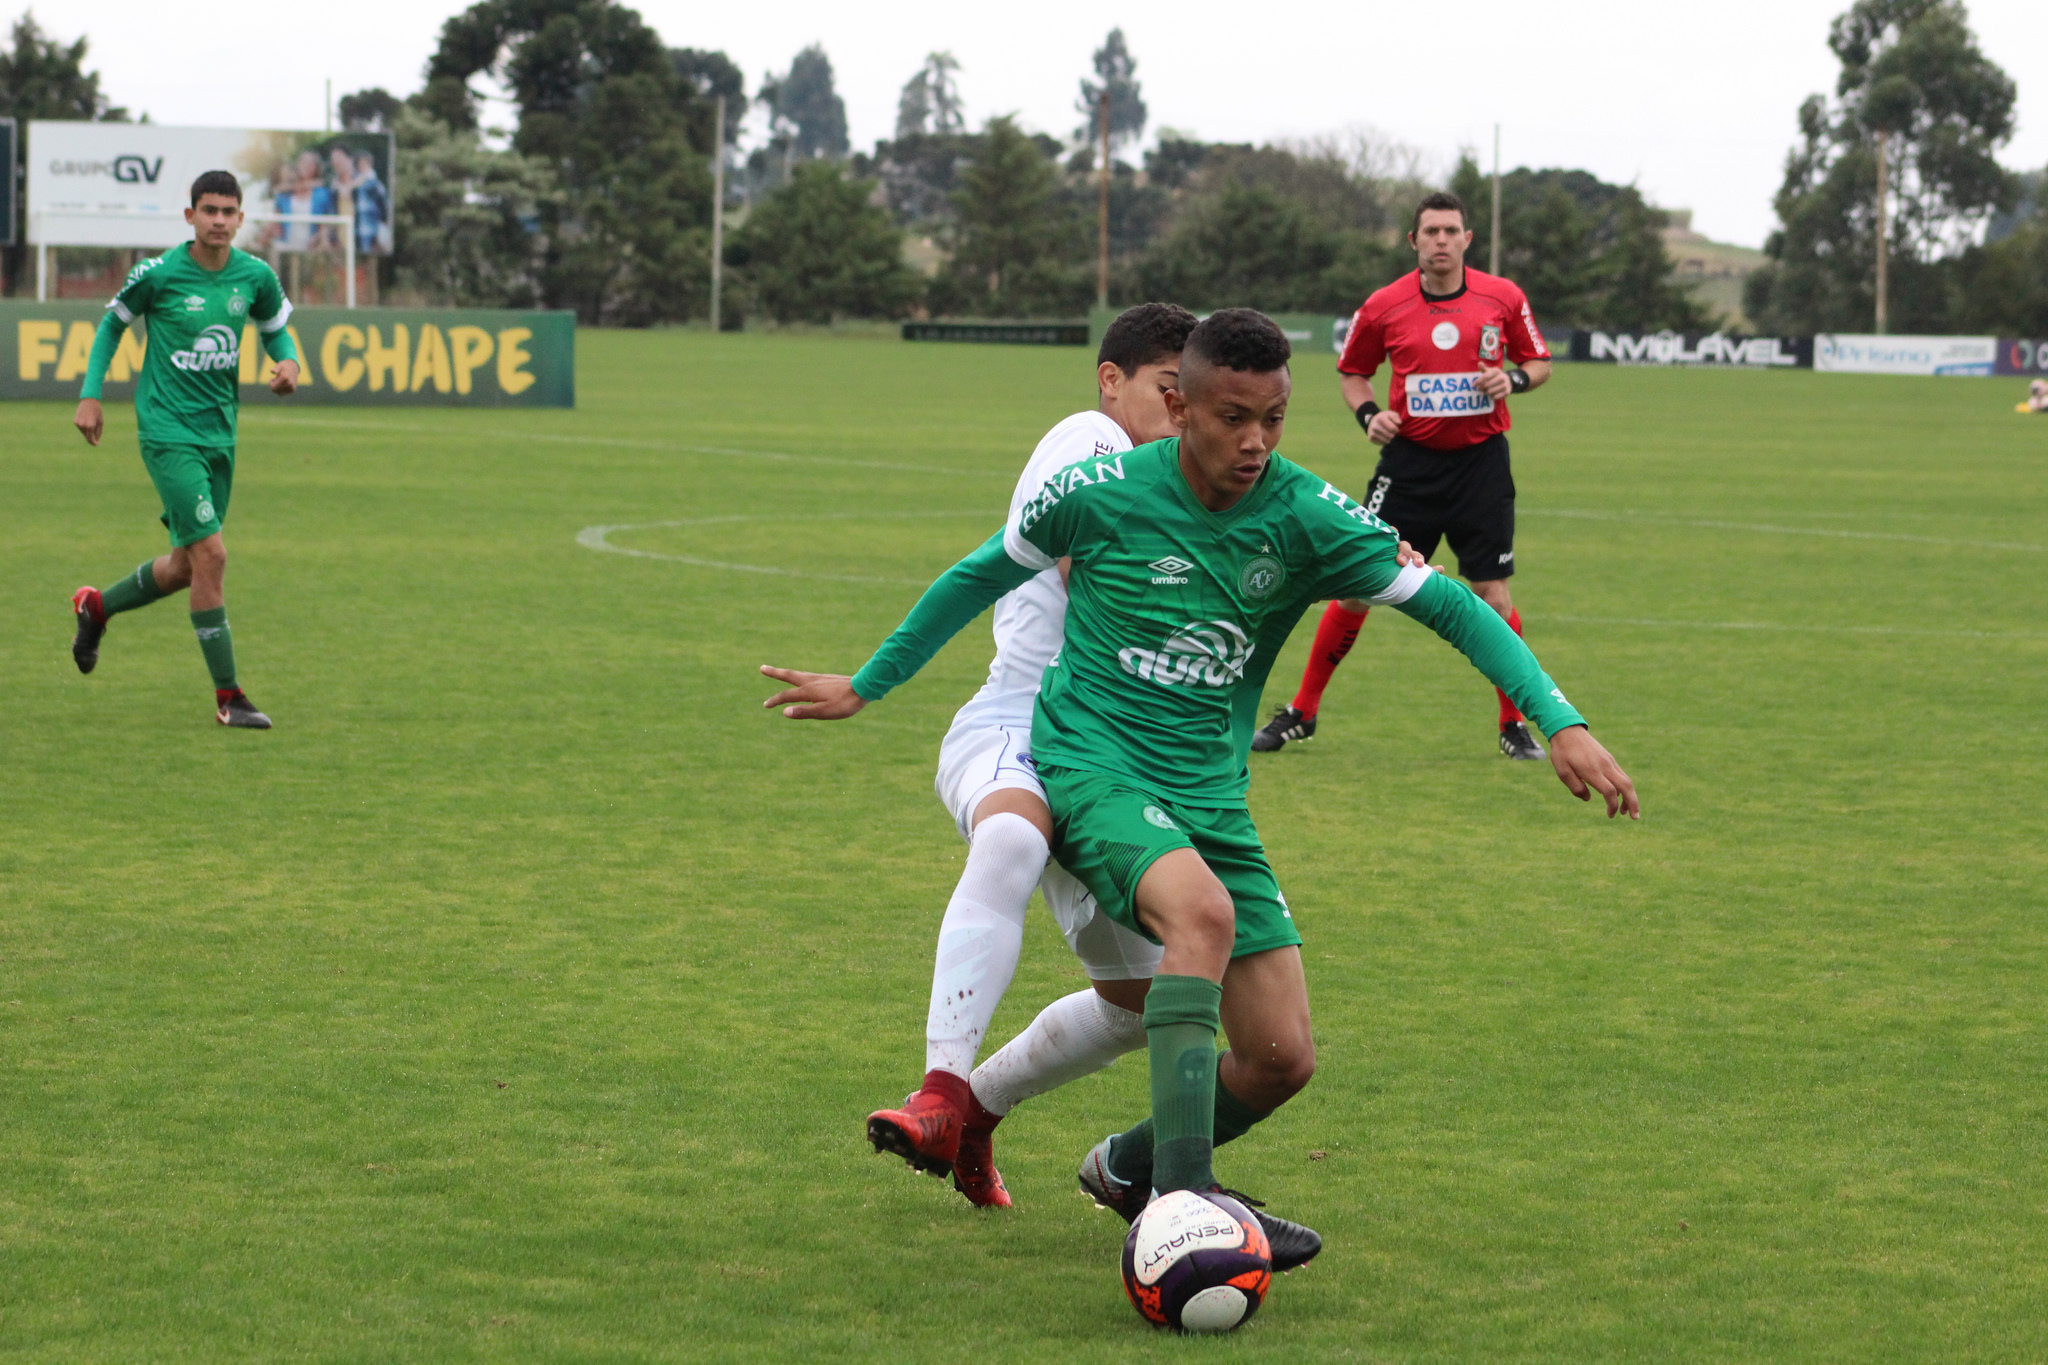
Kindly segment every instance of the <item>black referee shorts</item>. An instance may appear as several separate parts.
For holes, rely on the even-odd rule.
[[[1430,557],[1445,539],[1457,556],[1460,576],[1474,582],[1503,579],[1514,575],[1515,488],[1510,469],[1508,442],[1504,433],[1497,433],[1480,442],[1458,450],[1440,451],[1398,436],[1385,445],[1364,501],[1365,508],[1392,526],[1419,552]]]

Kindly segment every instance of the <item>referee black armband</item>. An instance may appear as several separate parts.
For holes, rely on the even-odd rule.
[[[1382,410],[1376,402],[1368,401],[1359,406],[1355,411],[1355,417],[1362,431],[1368,431],[1372,418]]]
[[[1531,380],[1527,371],[1519,368],[1510,372],[1509,377],[1512,394],[1521,394],[1527,392],[1531,386]]]

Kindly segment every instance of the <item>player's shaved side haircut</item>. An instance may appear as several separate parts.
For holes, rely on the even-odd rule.
[[[1459,214],[1461,227],[1469,227],[1469,215],[1461,197],[1447,191],[1436,191],[1424,197],[1416,208],[1411,225],[1410,236],[1419,228],[1420,218],[1425,211],[1454,211]]]
[[[1184,347],[1181,388],[1187,390],[1189,376],[1213,367],[1262,374],[1287,369],[1292,347],[1279,327],[1266,315],[1252,308],[1221,309],[1201,321],[1188,336]]]
[[[212,194],[232,198],[239,204],[244,196],[239,182],[232,172],[221,170],[213,170],[202,173],[191,185],[191,205],[196,208],[204,194]]]
[[[1113,320],[1105,333],[1098,354],[1098,365],[1105,362],[1115,363],[1126,376],[1135,374],[1141,367],[1179,356],[1198,321],[1192,313],[1178,305],[1167,303],[1146,303],[1126,309]]]

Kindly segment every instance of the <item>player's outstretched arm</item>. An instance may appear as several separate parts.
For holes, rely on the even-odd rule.
[[[926,664],[950,639],[1006,593],[1032,578],[1040,569],[1017,563],[1004,549],[1004,534],[1000,532],[953,566],[927,590],[902,623],[857,673],[849,678],[762,666],[763,674],[794,685],[766,701],[764,707],[784,706],[784,716],[793,719],[841,719],[855,714],[866,702],[879,700]]]
[[[782,707],[785,718],[832,720],[850,717],[866,705],[866,700],[853,690],[851,676],[813,673],[762,665],[760,670],[763,675],[791,685],[763,702],[764,708]]]
[[[1640,819],[1640,806],[1632,781],[1603,746],[1591,736],[1583,717],[1568,703],[1524,643],[1503,620],[1464,585],[1441,575],[1432,575],[1407,597],[1391,605],[1426,625],[1459,650],[1490,680],[1503,691],[1552,739],[1552,763],[1560,779],[1575,796],[1588,801],[1591,791],[1601,791],[1611,818],[1625,808],[1633,819]]]
[[[1581,725],[1566,728],[1550,735],[1552,764],[1560,779],[1573,794],[1583,801],[1589,800],[1591,792],[1598,791],[1604,798],[1610,819],[1625,809],[1631,819],[1640,819],[1640,804],[1632,780],[1600,742],[1591,735],[1587,727]]]

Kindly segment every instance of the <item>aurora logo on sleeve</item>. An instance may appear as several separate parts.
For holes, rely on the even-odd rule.
[[[239,369],[239,335],[226,325],[216,324],[206,327],[194,341],[191,349],[171,352],[170,361],[174,367],[190,372],[205,372]]]
[[[1129,646],[1118,653],[1119,663],[1126,673],[1163,686],[1192,686],[1227,687],[1241,681],[1255,647],[1244,629],[1229,621],[1213,620],[1193,622],[1177,629],[1158,651]]]

